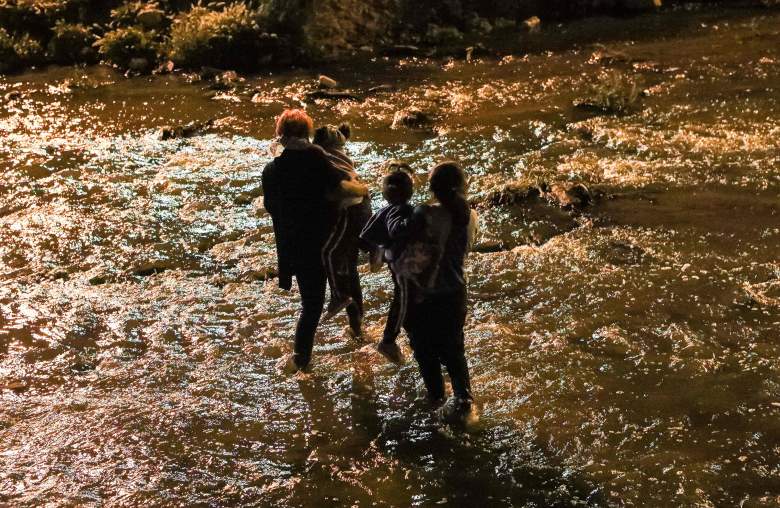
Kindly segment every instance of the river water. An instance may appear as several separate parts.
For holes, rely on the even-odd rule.
[[[548,28],[537,36],[495,42],[514,51],[509,58],[454,59],[398,58],[253,77],[214,97],[207,83],[176,76],[126,79],[105,68],[56,68],[0,79],[0,421],[0,501],[16,506],[123,505],[378,506],[779,506],[780,490],[780,13],[682,11],[622,20],[592,19]],[[320,71],[359,91],[385,83],[396,89],[356,102],[317,101],[306,106],[319,122],[351,121],[355,135],[349,147],[365,180],[377,189],[382,161],[394,156],[412,160],[424,190],[426,169],[441,156],[457,157],[469,170],[475,203],[506,182],[585,182],[597,197],[583,212],[567,212],[539,198],[480,208],[483,230],[469,263],[471,310],[465,331],[480,416],[463,429],[436,424],[424,402],[413,361],[398,370],[343,333],[344,320],[320,327],[312,375],[286,376],[274,366],[288,350],[297,310],[296,296],[277,289],[271,220],[262,207],[260,176],[268,154],[274,114],[300,102]],[[572,107],[605,68],[636,77],[647,92],[633,112],[615,117]],[[388,275],[363,273],[370,335],[379,336],[391,292]],[[395,110],[413,105],[435,114],[433,130],[390,129]],[[191,138],[160,141],[159,127],[213,119],[215,126]]]

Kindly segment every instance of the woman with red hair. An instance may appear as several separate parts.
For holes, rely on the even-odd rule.
[[[296,278],[303,307],[296,326],[294,352],[289,367],[296,370],[305,370],[310,363],[315,332],[325,303],[326,276],[321,253],[337,218],[338,208],[333,200],[349,195],[366,196],[368,188],[361,183],[344,181],[342,172],[333,166],[322,149],[309,141],[314,123],[307,113],[299,109],[291,109],[283,112],[276,121],[276,134],[283,151],[270,162],[263,171],[262,180],[265,207],[272,217],[277,250],[279,286],[288,291],[292,286],[292,276]]]

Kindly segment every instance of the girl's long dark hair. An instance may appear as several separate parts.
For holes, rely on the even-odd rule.
[[[445,161],[438,164],[432,169],[429,182],[430,189],[434,196],[451,215],[455,226],[463,226],[467,225],[470,219],[470,208],[466,196],[466,176],[464,171],[457,162],[451,161]]]

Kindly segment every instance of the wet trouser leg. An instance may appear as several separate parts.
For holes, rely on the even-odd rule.
[[[409,291],[408,281],[404,278],[400,277],[391,269],[393,281],[393,298],[390,307],[383,335],[383,343],[395,343],[405,320],[407,315]]]
[[[324,268],[318,259],[296,269],[296,277],[301,297],[302,309],[296,328],[295,339],[295,362],[300,367],[305,367],[310,362],[314,338],[317,326],[324,307],[326,284],[326,276]]]
[[[346,308],[350,327],[356,334],[360,334],[361,330],[364,313],[362,290],[357,265],[359,252],[357,242],[354,242],[354,247],[353,252],[350,252],[347,260],[348,270],[348,280],[346,285],[349,289],[348,293],[352,300],[351,304]]]
[[[427,391],[429,399],[433,402],[443,399],[445,395],[445,387],[441,367],[441,363],[435,350],[430,345],[420,341],[413,341],[414,333],[410,333],[410,343],[413,344],[414,357],[418,364],[419,370]]]
[[[472,400],[469,372],[465,354],[463,329],[466,315],[466,293],[465,289],[451,293],[427,297],[418,303],[411,303],[405,325],[416,360],[431,400],[444,398],[444,383],[441,371],[441,365],[445,366],[450,377],[454,395],[463,399]]]
[[[331,302],[341,301],[347,297],[348,295],[344,286],[344,273],[346,270],[346,261],[344,257],[345,253],[342,245],[348,228],[348,213],[343,209],[339,214],[337,221],[330,235],[322,249],[322,261],[327,277],[331,295]]]

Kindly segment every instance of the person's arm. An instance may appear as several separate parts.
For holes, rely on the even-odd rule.
[[[478,215],[476,211],[472,209],[470,212],[470,218],[467,228],[467,252],[470,252],[472,250],[479,232],[479,222]]]
[[[386,231],[383,217],[387,210],[385,207],[371,217],[364,227],[359,236],[364,241],[374,246],[384,246],[388,245],[390,240]]]
[[[415,236],[424,229],[426,222],[426,212],[425,207],[421,206],[417,207],[409,214],[409,205],[395,207],[389,214],[386,222],[389,235],[393,240]]]
[[[368,186],[357,181],[346,178],[344,173],[338,169],[328,153],[319,147],[317,147],[317,152],[321,157],[321,169],[323,173],[325,184],[328,189],[326,195],[330,201],[340,201],[345,199],[368,196],[369,192]]]
[[[364,197],[368,196],[369,192],[368,186],[356,180],[343,180],[340,182],[336,194],[335,192],[336,199],[342,199],[358,197]]]

